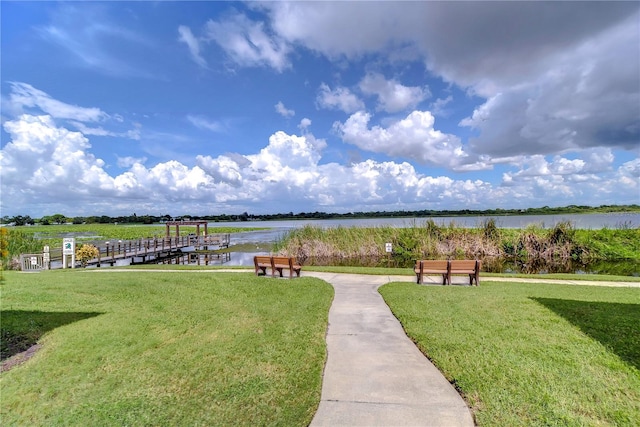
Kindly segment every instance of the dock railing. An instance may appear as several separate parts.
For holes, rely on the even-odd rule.
[[[87,261],[87,265],[98,265],[105,264],[114,265],[117,261],[129,258],[142,258],[143,262],[152,257],[157,258],[164,254],[169,254],[179,252],[184,248],[192,247],[196,250],[216,250],[230,247],[230,234],[218,234],[202,236],[191,235],[131,240],[110,240],[103,243],[89,242],[98,248],[98,257]],[[62,261],[62,248],[51,248],[50,259],[48,254],[22,254],[20,260],[20,264],[23,271],[38,271],[49,267],[52,261]]]

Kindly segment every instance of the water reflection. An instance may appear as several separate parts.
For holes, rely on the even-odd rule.
[[[499,273],[551,274],[556,273],[595,274],[631,276],[640,276],[640,260],[625,259],[601,261],[597,261],[585,264],[571,259],[563,260],[547,260],[539,258],[529,259],[506,259],[505,258],[486,258],[483,262],[483,271]]]

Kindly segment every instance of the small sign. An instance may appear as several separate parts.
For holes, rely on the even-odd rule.
[[[43,254],[43,262],[46,263],[50,262],[50,253],[46,252],[44,253]]]
[[[63,255],[74,255],[75,253],[75,238],[64,238],[63,241]]]
[[[392,251],[392,243],[386,243],[385,245],[385,249],[387,253],[391,253]]]
[[[37,257],[33,256],[34,257],[30,257],[30,262],[32,266],[37,266],[38,264],[38,262]]]

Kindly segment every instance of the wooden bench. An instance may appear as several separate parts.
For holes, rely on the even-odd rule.
[[[479,278],[481,263],[479,260],[449,260],[449,268],[448,281],[451,285],[451,275],[456,274],[467,274],[469,277],[469,285],[473,285],[474,280],[477,287],[479,284]]]
[[[288,269],[289,271],[289,278],[293,278],[294,272],[299,278],[302,266],[295,263],[294,258],[290,257],[276,256],[254,256],[254,260],[255,274],[259,276],[262,275],[266,275],[267,268],[270,268],[272,277],[276,277],[276,271],[280,277],[283,277],[283,270]]]
[[[443,279],[443,285],[447,284],[448,276],[448,265],[449,265],[447,260],[417,260],[414,268],[417,278],[417,284],[423,284],[423,275],[434,274],[438,274],[442,275]]]
[[[417,284],[423,284],[423,275],[435,274],[439,274],[443,276],[443,285],[447,284],[451,285],[451,276],[455,274],[465,274],[469,276],[469,284],[473,285],[474,280],[477,287],[479,284],[479,279],[481,264],[479,260],[418,260],[414,268],[417,278]]]

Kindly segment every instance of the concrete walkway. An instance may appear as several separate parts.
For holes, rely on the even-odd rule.
[[[405,334],[401,326],[377,291],[378,287],[390,281],[409,281],[414,279],[409,276],[370,276],[362,275],[304,272],[305,276],[318,277],[332,284],[335,290],[335,297],[329,312],[329,325],[327,335],[327,346],[328,356],[324,373],[321,402],[310,426],[473,426],[474,422],[470,411],[456,390],[421,352]]]

